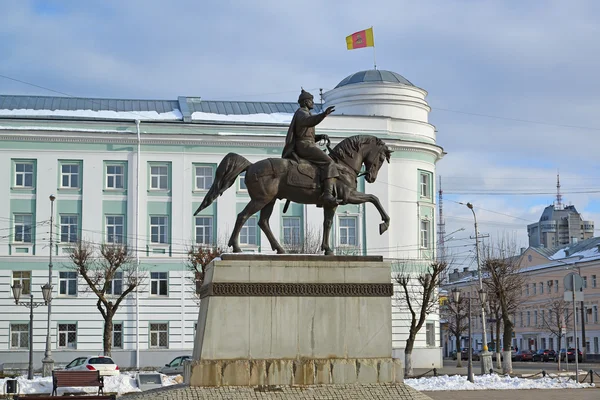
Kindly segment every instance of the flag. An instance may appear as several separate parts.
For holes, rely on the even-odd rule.
[[[347,49],[349,50],[367,47],[374,47],[373,27],[357,32],[356,32],[351,35],[346,37]]]

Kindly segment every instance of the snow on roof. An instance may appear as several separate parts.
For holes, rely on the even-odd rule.
[[[191,116],[192,120],[214,121],[235,122],[269,123],[288,124],[292,121],[293,114],[285,113],[272,113],[268,114],[264,113],[252,114],[220,114],[200,112],[193,112]]]
[[[7,116],[18,117],[22,116],[33,117],[72,117],[83,118],[106,119],[116,119],[120,120],[124,119],[131,120],[135,119],[144,120],[182,120],[182,115],[179,110],[173,110],[170,112],[161,113],[154,111],[120,111],[102,110],[98,111],[90,110],[52,110],[16,109],[10,110],[4,109],[0,109],[0,116]]]

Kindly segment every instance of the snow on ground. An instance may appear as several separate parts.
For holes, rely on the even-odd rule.
[[[136,382],[134,373],[124,372],[117,376],[108,376],[104,377],[104,393],[117,393],[119,395],[132,392],[140,392]],[[50,394],[52,391],[52,377],[48,377],[34,376],[34,379],[30,381],[24,375],[16,378],[18,382],[20,394],[36,394],[45,393]],[[57,390],[59,396],[66,392],[72,393],[77,392],[83,392],[93,394],[97,393],[98,387],[65,387]],[[162,386],[169,386],[178,383],[175,379],[176,377],[167,376],[161,374],[162,382]],[[0,379],[0,395],[4,394],[6,379]]]
[[[578,383],[573,380],[566,377],[560,377],[554,378],[548,377],[531,379],[498,375],[492,375],[474,376],[474,383],[469,382],[466,376],[455,375],[451,376],[446,375],[442,376],[413,379],[405,379],[404,383],[415,389],[421,391],[469,390],[491,390],[518,389],[526,389],[583,388],[592,387],[592,385],[585,383]]]

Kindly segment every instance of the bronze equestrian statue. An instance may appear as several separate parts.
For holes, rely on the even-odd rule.
[[[245,182],[251,200],[238,216],[228,244],[233,247],[233,252],[241,252],[239,241],[239,233],[250,216],[260,211],[260,215],[258,225],[267,237],[273,249],[279,254],[286,253],[269,228],[269,220],[277,199],[284,199],[301,204],[314,204],[324,208],[323,236],[321,248],[327,256],[334,254],[329,242],[331,229],[336,209],[339,204],[359,204],[370,202],[378,209],[383,222],[378,226],[381,235],[389,228],[390,219],[376,196],[357,191],[357,177],[364,175],[367,182],[372,183],[376,180],[378,172],[385,161],[389,162],[392,151],[378,138],[368,135],[359,135],[346,138],[331,150],[329,156],[317,147],[316,142],[322,140],[329,141],[328,135],[315,135],[314,127],[333,111],[335,107],[328,107],[326,111],[317,115],[311,115],[310,110],[313,106],[312,95],[303,90],[299,98],[300,109],[296,111],[289,128],[283,153],[283,158],[271,158],[262,160],[253,164],[243,157],[234,153],[227,154],[217,168],[214,181],[194,215],[211,205],[222,193],[234,184],[239,174],[246,171]],[[360,173],[364,163],[365,172]]]

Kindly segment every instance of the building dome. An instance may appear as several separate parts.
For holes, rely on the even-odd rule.
[[[354,73],[342,80],[336,87],[337,88],[358,83],[373,83],[377,82],[386,83],[396,83],[404,85],[414,86],[411,82],[399,74],[385,70],[377,70],[367,70]]]

